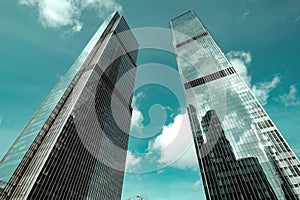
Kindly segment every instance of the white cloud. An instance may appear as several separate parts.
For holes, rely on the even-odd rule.
[[[153,151],[158,150],[160,153],[159,157],[158,162],[163,165],[167,165],[181,169],[188,169],[186,168],[196,169],[198,165],[196,154],[193,141],[193,136],[190,125],[189,119],[187,113],[177,115],[174,119],[174,123],[169,124],[168,126],[164,126],[161,134],[154,140],[149,142],[148,147],[148,151]]]
[[[251,12],[248,11],[244,12],[242,16],[242,20],[244,20],[251,14],[249,13]]]
[[[140,164],[142,160],[142,157],[133,155],[130,151],[127,151],[126,164],[126,171],[134,171],[141,166],[140,165]]]
[[[83,28],[83,24],[80,20],[81,14],[83,10],[89,8],[97,10],[100,18],[104,18],[107,14],[117,10],[119,11],[123,10],[121,6],[113,0],[19,0],[20,5],[24,5],[37,8],[39,13],[39,20],[44,27],[54,28],[67,27],[73,32],[78,32]]]
[[[279,76],[274,76],[274,78],[269,82],[263,82],[256,84],[258,85],[253,85],[251,89],[253,93],[256,97],[261,103],[263,105],[267,104],[267,101],[269,97],[269,93],[275,88],[276,88],[279,83],[280,83],[280,79]]]
[[[72,27],[71,32],[75,32],[73,33],[77,32],[81,31],[81,30],[83,26],[83,24],[79,22],[76,21],[74,26]]]
[[[296,89],[295,85],[291,85],[289,89],[289,93],[281,95],[278,100],[277,98],[276,100],[283,103],[286,107],[291,106],[296,106],[300,105],[300,101],[297,97],[297,87]]]
[[[177,136],[178,134],[178,130],[180,130],[180,126],[182,125],[183,115],[177,115],[174,120],[174,123],[172,123],[168,125],[163,127],[162,134],[157,137],[156,138],[154,141],[149,143],[150,146],[148,147],[151,149],[160,149],[165,148],[172,143]]]
[[[267,104],[270,92],[275,88],[277,87],[280,82],[280,77],[276,75],[275,75],[271,81],[267,81],[258,83],[253,85],[252,84],[251,82],[252,78],[248,73],[248,69],[247,68],[250,64],[252,60],[250,52],[240,51],[231,51],[225,55],[227,56],[227,57],[233,65],[237,71],[246,83],[256,97],[260,102],[263,105]]]
[[[194,145],[193,141],[191,141],[191,143],[186,150],[175,162],[170,165],[172,166],[181,169],[190,169],[197,170],[198,166],[198,162]],[[161,159],[161,161],[167,160],[166,159],[169,153],[165,153],[163,154],[165,158]]]
[[[240,51],[230,51],[230,52],[226,54],[227,58],[228,58],[235,68],[236,70],[244,80],[248,86],[251,86],[251,81],[252,77],[249,75],[248,74],[247,65],[249,65],[252,60],[252,58],[250,52]]]
[[[122,11],[122,6],[119,4],[114,1],[116,0],[78,0],[76,1],[80,2],[82,8],[93,8],[97,9],[99,17],[103,18],[104,16],[105,18],[108,12],[118,11]]]
[[[133,107],[131,122],[131,132],[133,131],[138,133],[142,135],[143,123],[144,118],[142,113],[139,109],[138,105],[138,101],[140,101],[140,99],[145,97],[145,94],[142,92],[141,92],[134,96],[133,95],[132,104],[132,109]]]
[[[132,122],[131,126],[134,127],[142,127],[142,123],[143,119],[144,119],[142,114],[140,110],[136,109],[133,109],[132,116]]]
[[[192,188],[193,186],[193,189],[198,189],[200,186],[201,185],[203,184],[201,179],[197,181],[193,184]]]

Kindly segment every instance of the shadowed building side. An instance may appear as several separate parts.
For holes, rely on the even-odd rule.
[[[221,135],[217,138],[217,142],[210,152],[202,158],[199,153],[197,154],[202,177],[204,177],[206,183],[205,188],[206,196],[208,196],[212,199],[258,199],[262,199],[269,200],[277,198],[262,169],[257,158],[253,157],[244,158],[239,160],[236,159],[229,141],[225,137],[223,128],[214,110],[211,110],[206,113],[201,122],[203,131],[207,139],[214,139],[207,134]],[[198,135],[194,131],[195,140],[200,149],[204,142],[203,134]],[[192,115],[195,116],[191,111],[195,109],[190,106],[189,110]],[[194,117],[192,120],[197,123],[198,119]]]
[[[52,91],[6,155],[0,165],[0,179],[6,183],[0,199],[121,199],[122,188],[131,119],[131,96],[126,94],[132,94],[134,89],[136,61],[138,45],[125,20],[118,13],[114,13],[102,25],[80,55],[68,72]],[[122,79],[122,83],[127,91],[121,91],[115,86],[125,74],[126,79]],[[115,119],[115,115],[123,117],[119,121]],[[34,138],[29,141],[25,138]],[[19,158],[13,162],[13,158]],[[25,147],[20,149],[21,144]]]

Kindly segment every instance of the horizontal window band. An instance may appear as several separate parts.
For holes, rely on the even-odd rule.
[[[191,81],[184,84],[185,89],[187,89],[201,85],[226,76],[232,74],[236,73],[235,69],[233,67],[229,67],[229,68],[224,69],[208,75],[202,77]]]
[[[201,34],[200,34],[189,39],[176,45],[176,48],[178,48],[184,45],[199,39],[209,34],[207,33],[209,32],[205,32]]]

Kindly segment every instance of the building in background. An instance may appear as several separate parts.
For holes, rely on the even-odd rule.
[[[114,13],[103,23],[66,74],[61,78],[13,144],[0,163],[0,180],[1,192],[0,199],[121,199],[122,188],[131,119],[131,97],[134,87],[136,62],[138,45],[125,20],[120,14]],[[123,82],[121,86],[117,87],[119,81]]]
[[[192,130],[203,182],[207,199],[300,199],[300,164],[298,159],[261,105],[220,49],[210,34],[193,11],[189,11],[169,21],[172,31],[174,48],[177,56],[177,62],[185,93]]]
[[[267,199],[272,200],[277,198],[261,166],[260,165],[257,157],[248,157],[237,160],[235,156],[232,148],[228,140],[226,139],[222,125],[214,110],[209,110],[203,117],[201,122],[203,133],[209,136],[218,135],[217,141],[213,148],[209,151],[207,155],[199,158],[201,163],[200,167],[203,177],[207,183],[206,192],[213,191],[210,195],[210,199],[222,199],[228,197],[236,199],[258,199]],[[198,118],[197,120],[195,110],[190,104],[189,111],[193,117],[192,121],[198,125],[199,125]],[[204,142],[203,134],[197,134],[197,141],[200,148],[201,148]],[[209,134],[210,126],[215,131],[214,134]],[[205,170],[205,175],[203,174]],[[230,171],[230,173],[226,172]]]

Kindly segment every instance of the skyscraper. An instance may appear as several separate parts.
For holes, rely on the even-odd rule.
[[[193,135],[205,192],[207,199],[300,199],[300,165],[299,161],[277,128],[246,84],[229,61],[193,11],[188,11],[170,21],[179,71],[184,88]]]
[[[120,199],[121,195],[131,118],[131,97],[134,87],[136,62],[138,45],[127,23],[121,15],[114,13],[103,23],[66,74],[55,86],[39,108],[1,161],[0,168],[0,181],[2,189],[1,199]]]

